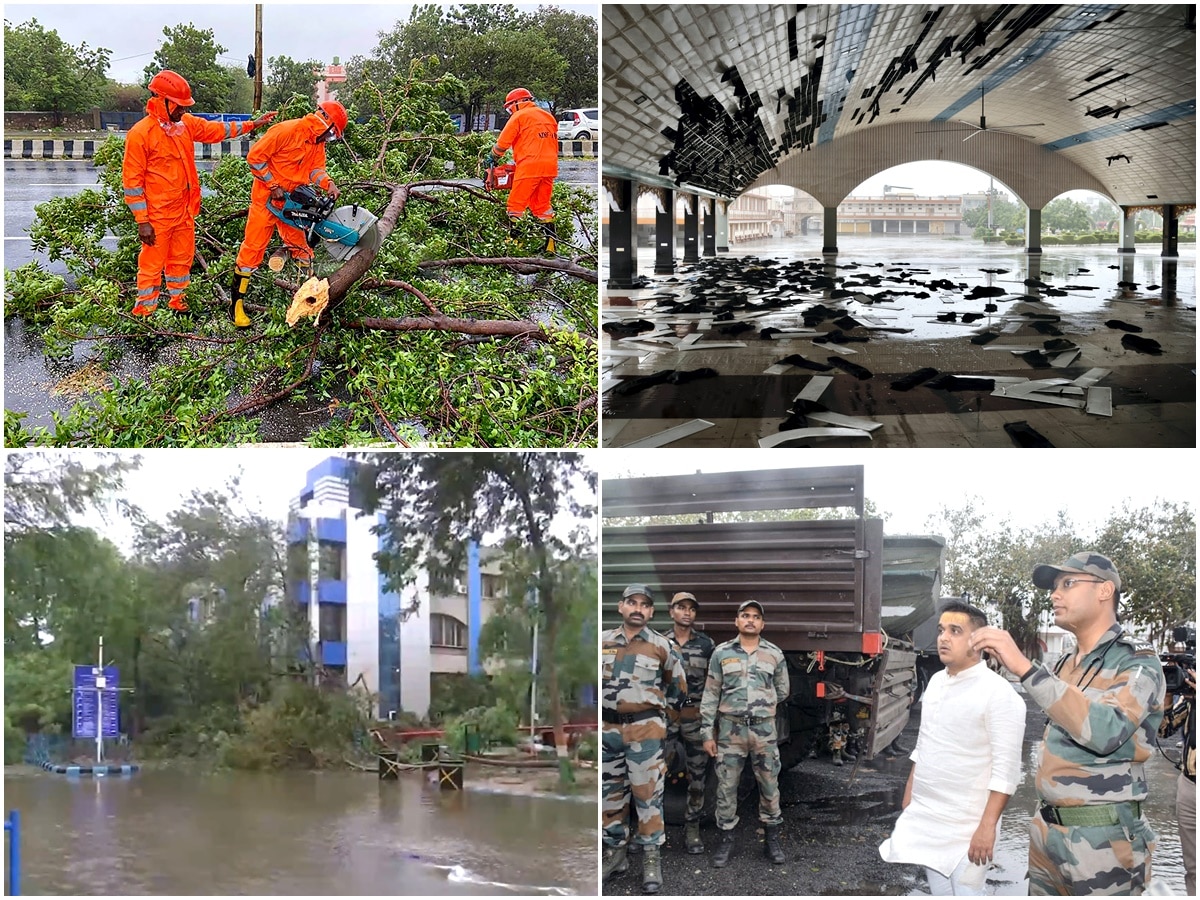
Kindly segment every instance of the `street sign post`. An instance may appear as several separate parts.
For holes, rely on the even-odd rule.
[[[132,689],[119,687],[119,669],[115,666],[105,666],[103,660],[103,638],[99,637],[99,663],[95,666],[77,664],[74,668],[73,693],[73,737],[80,739],[94,739],[96,743],[96,763],[101,763],[103,759],[103,739],[119,737],[119,714],[118,691]]]

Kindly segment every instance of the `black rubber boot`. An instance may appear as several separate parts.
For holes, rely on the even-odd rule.
[[[541,251],[546,255],[554,255],[556,252],[556,243],[557,235],[555,221],[551,220],[547,221],[539,219],[538,224],[546,236],[546,242]]]
[[[687,853],[694,855],[701,854],[705,851],[700,835],[700,825],[698,821],[686,822],[685,829],[685,846]]]
[[[779,844],[779,825],[766,825],[765,828],[765,835],[764,854],[773,864],[780,865],[785,862],[785,856]]]
[[[728,863],[733,850],[734,838],[733,829],[729,830],[720,830],[717,847],[713,852],[711,859],[711,866],[715,868],[724,868]]]
[[[230,316],[236,327],[241,328],[248,327],[253,323],[244,310],[243,303],[246,290],[248,286],[249,276],[235,273],[231,287]]]
[[[661,888],[662,878],[659,846],[649,845],[644,848],[643,857],[643,878],[642,889],[644,894],[657,894]]]

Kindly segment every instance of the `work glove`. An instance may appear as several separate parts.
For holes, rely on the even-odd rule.
[[[253,120],[251,123],[252,128],[256,129],[268,125],[277,115],[277,111],[271,111],[261,115],[258,119]]]
[[[141,242],[149,247],[155,245],[156,235],[153,226],[148,222],[138,223],[138,237]]]
[[[286,193],[280,186],[276,185],[271,188],[270,198],[273,202],[283,204],[286,199]]]

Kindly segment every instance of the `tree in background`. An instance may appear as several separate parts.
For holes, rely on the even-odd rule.
[[[110,79],[106,85],[105,94],[100,104],[105,111],[133,112],[140,112],[145,109],[147,102],[147,90],[144,86],[123,84]]]
[[[190,25],[165,26],[162,31],[166,39],[159,47],[152,62],[143,70],[147,82],[162,69],[170,69],[184,77],[189,83],[195,103],[191,111],[216,113],[226,111],[235,87],[232,70],[219,63],[217,58],[228,50],[216,43],[212,29],[198,29]],[[247,109],[239,111],[251,112]]]
[[[1025,228],[1027,209],[1023,204],[1014,203],[1008,200],[994,197],[992,201],[992,224],[995,229],[1013,231]],[[988,210],[986,205],[971,209],[963,213],[962,219],[969,227],[986,229],[988,218]]]
[[[70,456],[40,452],[5,455],[4,500],[4,535],[6,544],[19,534],[67,526],[72,518],[103,507],[113,495],[123,487],[124,474],[140,467],[140,456],[121,456],[115,453],[93,452],[87,455],[90,465]],[[120,498],[115,498],[119,512],[128,513],[132,508]]]
[[[104,48],[91,48],[85,43],[75,47],[62,41],[56,31],[45,31],[35,18],[15,26],[5,19],[4,36],[4,110],[29,110],[54,112],[56,125],[60,123],[62,114],[82,111],[97,105],[104,95],[111,51]]]
[[[1084,232],[1091,230],[1093,218],[1091,211],[1085,204],[1065,197],[1060,197],[1051,201],[1043,208],[1041,221],[1043,229],[1066,232]]]
[[[598,68],[598,48],[597,22],[593,17],[565,11],[555,6],[540,7],[534,16],[549,43],[565,60],[567,65],[560,90],[548,98],[556,110],[596,105],[598,99],[597,74]]]
[[[386,518],[377,528],[383,540],[377,563],[390,588],[397,590],[411,580],[418,567],[427,568],[432,579],[443,579],[462,570],[469,540],[479,541],[484,534],[497,533],[503,536],[503,550],[510,555],[520,550],[529,556],[529,578],[537,588],[548,646],[557,647],[568,631],[566,609],[555,574],[557,561],[578,558],[593,551],[586,524],[595,514],[596,475],[579,454],[543,452],[498,453],[478,452],[469,454],[354,454],[368,463],[361,478],[369,512],[380,511]],[[558,665],[548,665],[547,682],[562,782],[573,783],[564,733]],[[559,537],[550,527],[558,515],[573,517],[577,524],[569,537]],[[594,637],[582,647],[595,672],[596,642]]]
[[[311,102],[315,99],[315,89],[321,65],[317,60],[297,61],[287,56],[269,57],[264,85],[263,98],[264,109],[274,109],[284,106],[293,95],[299,95]]]
[[[232,87],[223,112],[232,113],[250,113],[253,109],[254,81],[246,75],[244,67],[235,65],[227,65],[222,68],[228,73]]]

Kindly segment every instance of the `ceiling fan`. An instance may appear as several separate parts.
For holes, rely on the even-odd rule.
[[[963,139],[964,143],[979,134],[985,132],[989,132],[1001,134],[1015,134],[1011,132],[988,127],[986,122],[984,102],[985,96],[985,85],[981,83],[981,112],[978,127],[972,123],[958,120],[963,125],[974,130]],[[1023,123],[1007,125],[1003,128],[1018,128],[1041,127],[1046,123]],[[944,129],[940,131],[919,131],[915,133],[943,133],[947,131],[955,131],[964,129]]]

